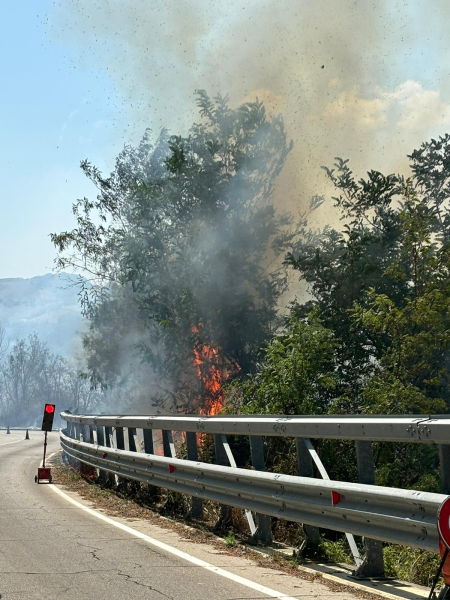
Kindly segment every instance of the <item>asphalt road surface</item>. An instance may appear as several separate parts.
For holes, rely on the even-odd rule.
[[[34,477],[42,457],[43,432],[31,431],[29,441],[24,441],[24,432],[13,431],[10,436],[0,430],[0,592],[2,600],[41,599],[111,600],[120,599],[160,599],[187,600],[203,598],[210,600],[266,599],[267,595],[225,578],[147,543],[87,513],[54,492],[48,484],[34,484]],[[322,587],[310,589],[314,584],[303,582],[309,588],[300,590],[293,597],[350,598],[347,594],[335,594]],[[59,449],[59,433],[53,432],[49,437],[48,453]],[[254,580],[269,586],[271,574],[261,580],[262,568],[255,566]]]

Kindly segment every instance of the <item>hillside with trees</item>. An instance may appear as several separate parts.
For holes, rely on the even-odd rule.
[[[68,358],[81,349],[81,332],[86,328],[80,313],[78,298],[78,288],[75,284],[79,278],[65,273],[58,274],[48,274],[27,279],[23,278],[8,278],[0,279],[0,321],[4,329],[7,340],[12,343],[19,339],[26,338],[30,335],[37,334],[42,341],[46,343],[51,351]]]
[[[102,393],[91,387],[87,378],[73,363],[60,355],[51,353],[47,345],[35,334],[11,344],[7,342],[5,331],[0,324],[0,425],[4,427],[27,427],[40,426],[44,403],[54,403],[58,412],[68,409],[82,413],[86,413],[98,406],[102,399]],[[55,427],[60,421],[58,414],[55,421]]]

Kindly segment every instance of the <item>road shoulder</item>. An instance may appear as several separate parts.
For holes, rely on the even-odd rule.
[[[343,600],[359,598],[374,600],[381,598],[413,600],[421,600],[427,596],[429,590],[400,582],[354,582],[348,579],[346,571],[329,565],[295,565],[283,557],[264,548],[258,549],[251,548],[239,544],[231,548],[225,545],[223,539],[209,533],[162,516],[127,499],[119,498],[114,494],[79,478],[68,477],[66,468],[60,465],[59,455],[53,456],[56,487],[73,500],[89,509],[97,511],[118,523],[148,537],[217,568],[280,592],[283,596],[300,597],[339,598]]]

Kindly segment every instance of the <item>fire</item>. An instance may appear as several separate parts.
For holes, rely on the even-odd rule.
[[[218,414],[223,407],[223,395],[221,391],[223,382],[222,361],[220,353],[220,347],[213,347],[206,344],[198,343],[193,347],[194,361],[198,377],[202,385],[202,392],[205,402],[205,408],[199,411],[201,414],[214,415]],[[200,322],[199,327],[195,326],[191,328],[193,333],[198,333],[203,324]]]

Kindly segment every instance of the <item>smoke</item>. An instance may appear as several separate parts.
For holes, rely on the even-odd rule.
[[[103,392],[103,409],[107,412],[114,414],[141,414],[156,415],[169,412],[176,412],[176,403],[172,395],[168,393],[171,389],[171,380],[162,381],[160,376],[154,370],[148,362],[143,361],[139,348],[144,344],[149,345],[148,334],[135,332],[121,338],[115,347],[116,377],[108,382],[108,386]]]
[[[281,178],[277,196],[278,204],[291,209],[304,206],[313,194],[328,191],[320,165],[330,165],[336,155],[349,158],[358,175],[373,167],[388,172],[407,169],[406,155],[427,138],[441,134],[450,129],[450,84],[446,68],[450,54],[447,31],[450,14],[450,4],[444,0],[430,4],[427,0],[409,1],[327,0],[251,0],[246,2],[234,0],[130,0],[69,0],[55,5],[48,17],[48,34],[62,44],[79,66],[99,68],[108,73],[123,103],[125,130],[117,134],[135,142],[148,125],[156,131],[165,126],[175,133],[185,133],[195,112],[194,90],[201,87],[211,93],[229,93],[234,104],[259,97],[271,112],[282,113],[295,146]],[[324,208],[323,219],[328,220],[331,214]]]

